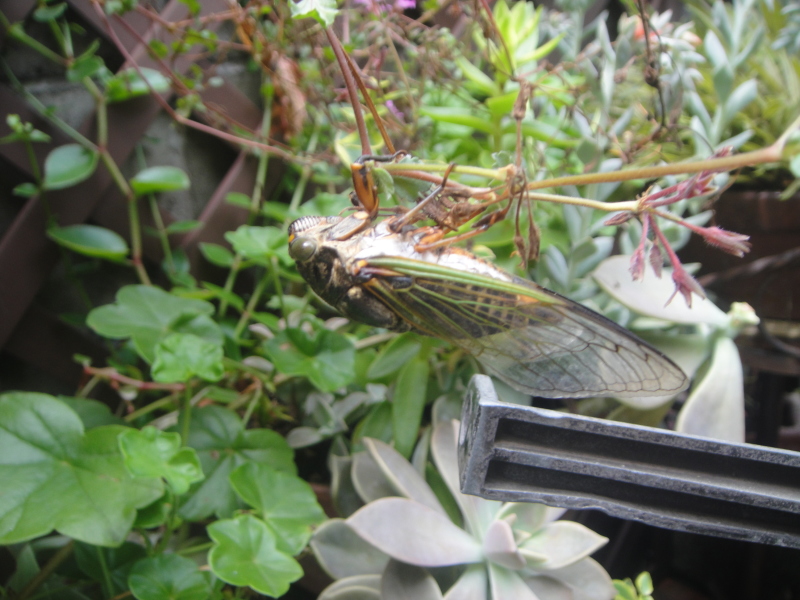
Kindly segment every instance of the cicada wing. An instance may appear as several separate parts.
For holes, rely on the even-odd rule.
[[[471,353],[493,374],[520,391],[543,397],[574,398],[597,396],[634,397],[677,393],[686,387],[688,381],[680,368],[654,348],[612,321],[576,303],[524,280],[517,280],[511,285],[480,274],[471,273],[467,282],[461,272],[458,277],[448,277],[448,267],[438,267],[437,273],[399,277],[373,277],[365,287],[417,330],[447,340]],[[401,263],[395,260],[393,267],[402,273],[397,267]]]

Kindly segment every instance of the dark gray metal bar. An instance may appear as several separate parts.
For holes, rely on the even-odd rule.
[[[490,377],[477,375],[471,381],[463,409],[459,446],[459,462],[462,492],[496,500],[538,502],[553,506],[580,509],[594,508],[621,518],[641,521],[654,526],[756,542],[800,548],[800,453],[746,444],[728,443],[674,432],[499,402]]]

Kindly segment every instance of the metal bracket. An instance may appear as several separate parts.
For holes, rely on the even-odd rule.
[[[491,378],[480,374],[472,377],[463,409],[459,445],[459,463],[462,492],[494,500],[535,502],[573,509],[595,508],[617,517],[641,521],[654,526],[749,541],[800,548],[800,453],[746,444],[730,443],[657,429],[499,402]]]

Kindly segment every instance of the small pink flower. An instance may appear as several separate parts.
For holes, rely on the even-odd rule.
[[[698,232],[708,244],[740,258],[750,250],[751,245],[748,241],[750,236],[727,231],[715,226],[702,229],[704,230]]]
[[[373,12],[378,13],[394,11],[401,12],[408,9],[412,9],[416,7],[416,0],[353,0],[355,4],[358,4],[366,7]]]
[[[675,291],[665,304],[669,304],[678,293],[682,294],[689,308],[691,308],[692,302],[692,292],[705,299],[705,294],[703,289],[695,279],[684,269],[680,263],[673,263],[673,268],[672,279],[676,286]]]

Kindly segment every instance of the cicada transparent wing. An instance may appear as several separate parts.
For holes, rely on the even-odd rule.
[[[502,281],[486,275],[400,257],[376,257],[359,263],[365,288],[416,330],[445,339],[471,353],[493,374],[519,390],[537,396],[562,398],[596,396],[635,397],[677,393],[688,385],[682,370],[657,350],[608,319],[566,298],[524,280]]]

